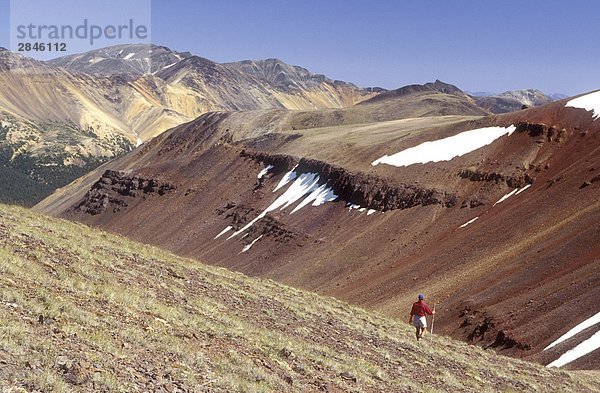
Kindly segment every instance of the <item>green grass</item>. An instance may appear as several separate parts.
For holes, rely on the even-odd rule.
[[[284,286],[269,280],[255,279],[173,255],[165,251],[81,225],[39,215],[22,208],[0,205],[0,363],[0,388],[7,391],[155,391],[162,387],[191,391],[253,392],[310,391],[385,392],[420,391],[426,392],[537,391],[600,391],[597,374],[562,371],[501,356],[439,335],[431,342],[415,343],[412,328],[406,324],[332,299]],[[83,365],[80,374],[58,363],[66,358],[74,364]]]

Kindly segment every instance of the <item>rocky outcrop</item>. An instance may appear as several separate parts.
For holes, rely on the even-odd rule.
[[[241,151],[240,156],[245,158],[249,158],[253,160],[261,162],[267,165],[272,165],[273,167],[272,173],[278,174],[286,172],[292,169],[299,162],[298,158],[292,156],[280,154],[274,154],[274,155],[262,152],[246,149]]]
[[[549,128],[546,124],[540,123],[521,122],[517,124],[515,132],[519,133],[520,132],[527,132],[530,136],[534,136],[547,135],[549,130]]]
[[[530,345],[517,340],[508,333],[505,329],[501,328],[500,323],[493,317],[484,312],[472,311],[467,308],[461,311],[460,316],[464,318],[461,327],[465,329],[466,339],[470,342],[478,342],[485,344],[485,348],[504,349],[515,348],[526,351],[531,349]]]
[[[324,178],[328,179],[329,183],[339,197],[348,202],[372,209],[381,211],[410,208],[420,205],[426,206],[436,204],[448,207],[456,206],[457,196],[439,190],[422,188],[411,184],[392,184],[388,180],[372,175],[361,173],[352,173],[343,168],[335,166],[316,160],[304,158],[299,161],[297,169],[300,173],[309,172],[319,173]]]
[[[301,243],[309,238],[307,236],[291,230],[283,223],[270,215],[268,215],[257,222],[248,229],[248,234],[251,234],[250,238],[255,238],[260,235],[264,235],[268,236],[273,240],[280,243],[287,243],[294,241]],[[256,217],[256,209],[240,204],[230,202],[216,211],[218,216],[224,216],[224,219],[230,220],[232,226],[235,230],[239,230]]]
[[[458,172],[459,177],[473,181],[481,182],[485,182],[506,183],[508,187],[516,188],[520,188],[528,184],[532,184],[534,182],[534,178],[527,173],[521,174],[504,175],[496,172],[486,172],[469,169],[464,169]]]
[[[518,122],[520,123],[517,123],[515,132],[520,133],[524,132],[533,137],[542,137],[549,142],[557,142],[562,143],[566,138],[566,129],[559,129],[554,126],[549,126],[543,123]]]
[[[439,190],[422,188],[412,184],[394,184],[385,179],[372,175],[359,172],[351,172],[341,167],[335,166],[322,161],[306,158],[298,159],[294,157],[283,155],[270,155],[265,153],[243,150],[241,155],[269,165],[273,165],[275,173],[285,172],[297,165],[296,169],[297,173],[316,173],[329,184],[339,198],[347,202],[371,209],[382,211],[411,208],[416,206],[439,205],[450,207],[457,205],[457,199],[456,195]]]
[[[107,170],[86,194],[82,201],[77,204],[73,209],[76,212],[93,215],[99,214],[111,208],[114,213],[124,209],[128,206],[127,199],[156,194],[163,195],[175,189],[174,185],[154,179],[147,179],[137,176],[130,176],[118,171]]]

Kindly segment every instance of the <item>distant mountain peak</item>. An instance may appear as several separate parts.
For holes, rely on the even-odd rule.
[[[464,95],[465,93],[460,89],[456,86],[448,83],[442,82],[441,80],[437,79],[432,83],[427,83],[423,86],[431,87],[433,89],[443,93],[449,94],[453,94]]]
[[[415,84],[409,85],[393,90],[385,91],[378,95],[370,99],[363,102],[362,104],[372,103],[414,94],[423,93],[432,93],[436,92],[453,95],[466,96],[466,94],[460,89],[454,85],[443,82],[437,79],[433,82],[429,82],[424,84]]]
[[[57,188],[61,187],[89,168],[126,151],[174,126],[187,122],[209,112],[269,110],[274,109],[307,110],[349,107],[378,93],[342,82],[336,83],[299,67],[289,66],[277,59],[247,63],[252,72],[245,72],[233,66],[222,64],[185,52],[178,52],[163,46],[144,44],[114,46],[63,57],[46,62],[33,59],[9,50],[0,51],[0,120],[10,125],[11,134],[0,130],[0,179],[5,164],[21,178],[27,178],[35,171],[37,180],[22,184],[34,192],[18,191],[29,202]],[[0,187],[0,200],[10,192],[11,187]],[[256,75],[274,78],[268,81]]]
[[[554,100],[538,89],[532,88],[507,91],[499,94],[490,93],[485,95],[483,94],[472,94],[476,102],[482,107],[494,113],[505,113],[520,110],[523,106],[532,107],[548,104]]]
[[[313,73],[302,67],[288,64],[281,60],[276,58],[267,58],[269,59],[250,60],[228,63],[224,65],[250,75],[284,89],[304,89],[318,86],[322,83],[327,82],[332,84],[335,82],[324,75]]]
[[[177,52],[167,47],[151,44],[125,44],[107,47],[86,52],[62,57],[48,61],[49,64],[75,72],[84,73],[97,76],[112,76],[119,75],[123,76],[128,80],[133,80],[145,74],[155,73],[166,67],[191,56],[190,52]]]
[[[528,89],[523,89],[503,92],[497,96],[501,97],[505,97],[514,98],[520,101],[523,105],[532,106],[537,106],[542,105],[548,103],[553,100],[541,91],[537,89],[530,88]]]
[[[268,83],[274,87],[287,91],[303,90],[317,87],[324,83],[328,83],[339,86],[346,85],[352,88],[357,88],[353,84],[340,81],[335,81],[321,74],[313,73],[307,69],[300,66],[290,65],[277,58],[271,58],[255,60],[246,60],[221,64],[199,56],[193,55],[189,52],[177,52],[167,47],[151,44],[128,44],[108,47],[73,55],[66,56],[51,60],[46,63],[75,72],[84,73],[96,76],[114,76],[119,75],[128,80],[134,80],[146,74],[152,74],[161,77],[169,77],[173,75],[184,67],[199,67],[203,70],[211,70],[230,74],[231,72],[240,73]]]

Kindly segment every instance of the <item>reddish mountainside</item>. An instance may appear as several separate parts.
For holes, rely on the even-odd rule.
[[[598,324],[548,350],[541,350],[568,330],[598,312],[600,252],[600,123],[583,109],[565,107],[567,99],[537,108],[496,116],[444,116],[355,124],[329,122],[302,126],[305,113],[285,112],[212,113],[173,129],[54,194],[37,206],[38,210],[98,226],[208,262],[334,296],[405,319],[414,295],[423,291],[437,305],[436,330],[509,354],[547,364],[597,332]],[[370,165],[373,161],[429,141],[446,138],[474,128],[516,125],[513,133],[453,160],[406,166]],[[313,191],[318,204],[337,196],[336,200],[315,206],[308,205],[290,214],[307,194],[294,201],[294,189]],[[600,358],[597,350],[566,365],[572,368],[599,368]],[[277,191],[273,191],[292,170],[298,177]],[[232,229],[217,237],[228,226]]]

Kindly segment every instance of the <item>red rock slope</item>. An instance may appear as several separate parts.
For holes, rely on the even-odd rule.
[[[446,116],[316,128],[302,127],[293,114],[227,113],[210,114],[167,132],[130,154],[102,167],[100,171],[80,180],[41,203],[37,209],[104,228],[211,263],[324,293],[404,319],[415,294],[423,292],[437,305],[437,331],[507,353],[547,364],[598,332],[597,324],[544,352],[543,348],[567,331],[597,313],[600,294],[600,120],[594,121],[593,112],[565,106],[565,100],[537,108],[489,117]],[[473,129],[514,125],[514,132],[497,138],[490,144],[448,161],[405,166],[370,165],[380,157]],[[598,350],[565,365],[574,368],[599,368]],[[336,200],[292,211],[314,190],[318,202],[337,195]],[[272,192],[291,169],[298,177]],[[260,180],[257,174],[269,167]],[[247,230],[228,238],[248,225]],[[302,194],[295,202],[293,193]],[[232,229],[217,237],[228,226]]]

